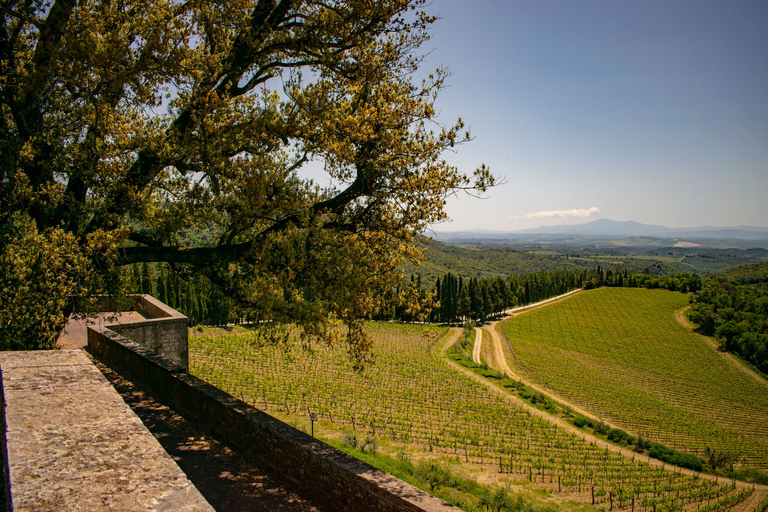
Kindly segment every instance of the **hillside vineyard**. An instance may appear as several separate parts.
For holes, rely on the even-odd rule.
[[[613,502],[614,506],[629,507],[631,503],[652,509],[654,505],[675,504],[688,508],[744,499],[747,493],[728,484],[665,470],[638,457],[634,460],[595,446],[590,442],[524,410],[519,403],[457,371],[436,351],[450,331],[443,327],[370,324],[366,327],[373,336],[376,364],[359,373],[353,371],[343,349],[317,348],[314,353],[287,351],[282,347],[264,346],[254,333],[194,337],[190,341],[190,368],[193,373],[257,407],[304,424],[308,411],[316,412],[320,421],[314,431],[345,430],[375,436],[395,447],[413,447],[430,456],[444,456],[471,467],[480,468],[559,493],[570,499],[589,501],[594,494],[595,504]]]

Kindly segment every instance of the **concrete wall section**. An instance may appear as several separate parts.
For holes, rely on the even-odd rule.
[[[162,401],[172,408],[194,419],[205,423],[222,437],[255,457],[258,463],[269,466],[336,506],[341,510],[356,511],[362,510],[387,512],[408,511],[448,512],[461,510],[447,504],[427,493],[374,468],[323,443],[250,406],[213,386],[187,373],[179,366],[169,362],[145,348],[108,329],[98,332],[89,329],[88,342],[90,350],[120,367],[130,376],[142,382]]]
[[[142,312],[149,318],[173,318],[186,320],[186,316],[167,305],[150,295],[144,294],[135,296],[137,299]]]

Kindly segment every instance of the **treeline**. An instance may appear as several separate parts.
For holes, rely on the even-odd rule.
[[[243,315],[238,312],[234,303],[215,286],[202,276],[189,276],[183,279],[166,264],[154,264],[142,263],[125,267],[124,276],[128,293],[149,294],[188,317],[190,326],[194,326],[199,324],[216,326],[234,322]]]
[[[685,293],[693,293],[701,289],[702,281],[699,275],[685,273],[670,275],[652,275],[647,271],[640,273],[629,273],[625,270],[612,270],[604,271],[598,267],[594,277],[584,283],[584,289],[590,289],[604,286],[613,287],[636,287],[654,289],[664,289],[672,291],[679,291]]]
[[[683,274],[658,276],[630,273],[625,270],[605,270],[598,266],[594,269],[546,271],[486,279],[471,278],[467,279],[448,273],[438,278],[432,290],[423,289],[419,275],[413,275],[385,297],[385,307],[371,319],[410,322],[418,321],[436,323],[463,323],[468,321],[483,322],[511,308],[539,302],[581,288],[589,289],[606,286],[660,288],[691,293],[701,288],[701,280],[697,275]],[[203,276],[179,274],[166,264],[142,264],[126,266],[124,277],[128,293],[147,293],[187,316],[191,325],[223,325],[248,321],[248,311],[240,307]]]
[[[756,367],[764,374],[768,374],[768,288],[763,284],[739,284],[727,281],[710,280],[705,283],[703,288],[693,296],[691,309],[688,314],[691,321],[698,325],[698,330],[703,334],[716,337],[725,349],[736,354]]]
[[[626,270],[605,270],[598,266],[594,269],[552,271],[483,279],[473,278],[467,279],[448,273],[438,279],[431,293],[431,304],[417,312],[400,302],[391,306],[379,319],[406,321],[423,321],[443,323],[462,323],[468,321],[482,322],[511,308],[539,302],[580,288],[589,289],[605,286],[614,287],[631,287],[658,288],[684,292],[695,292],[702,287],[701,277],[694,274],[683,274],[656,276],[645,273],[630,273]],[[410,286],[418,290],[412,296],[418,294],[422,303],[426,302],[427,292],[421,288],[419,276],[411,276]],[[399,289],[392,297],[401,296]]]
[[[582,287],[584,281],[591,278],[592,271],[581,271],[561,270],[552,272],[541,272],[530,274],[510,276],[505,279],[501,277],[482,279],[473,278],[466,280],[449,273],[437,280],[433,293],[435,300],[428,318],[431,322],[451,323],[472,320],[481,322],[510,308],[544,300]]]
[[[708,278],[719,281],[728,281],[735,284],[753,284],[768,283],[768,260],[762,262],[744,265],[713,273],[708,275]],[[750,249],[748,252],[754,250]]]

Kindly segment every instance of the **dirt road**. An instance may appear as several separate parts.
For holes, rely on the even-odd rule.
[[[622,455],[633,460],[642,456],[628,449],[611,444],[579,429],[561,417],[552,415],[536,408],[484,378],[446,358],[447,363],[471,378],[503,396],[517,407],[521,407],[533,415],[542,418],[575,435],[582,438],[598,447],[603,448]],[[523,383],[534,390],[542,392],[564,406],[570,407],[574,412],[594,419],[598,418],[565,399],[555,396],[548,390],[542,388],[522,378],[509,367],[503,348],[505,342],[513,355],[512,346],[504,335],[496,328],[502,319],[487,324],[481,329],[488,333],[490,342],[492,343],[498,370]],[[506,315],[522,314],[561,300],[581,291],[577,290],[563,295],[534,304],[505,311]],[[652,466],[665,467],[672,471],[713,480],[718,477],[698,473],[693,471],[669,465],[646,455],[643,460]],[[454,332],[448,338],[438,352],[444,357],[447,350],[459,337],[461,333],[461,328],[454,328]],[[754,485],[757,492],[750,501],[762,499],[768,489],[766,485]],[[473,352],[473,359],[479,351],[481,337],[478,333]],[[752,484],[736,482],[738,488],[753,488]],[[616,427],[609,424],[612,429]]]
[[[753,378],[759,382],[765,384],[766,380],[736,357],[729,353],[720,351],[720,347],[716,341],[709,337],[700,335],[703,340],[710,346],[717,350],[721,357],[726,360],[726,364],[729,364]],[[689,321],[685,315],[685,313],[691,306],[689,305],[675,311],[675,317],[676,321],[688,329],[694,330],[695,326]]]
[[[483,332],[481,328],[475,327],[475,340],[473,348],[473,361],[477,364],[481,364],[481,354],[482,344]]]

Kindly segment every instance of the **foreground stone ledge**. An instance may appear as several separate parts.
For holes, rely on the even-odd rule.
[[[109,510],[134,511],[213,511],[211,507],[82,351],[66,351],[0,352],[0,381],[2,385],[4,416],[4,448],[7,466],[6,489],[10,494],[9,503],[14,511]]]

